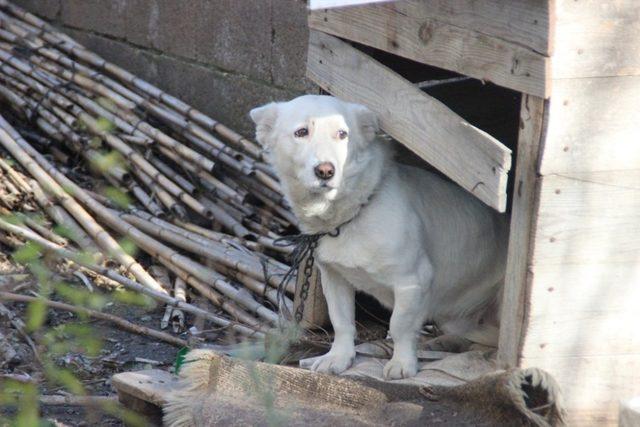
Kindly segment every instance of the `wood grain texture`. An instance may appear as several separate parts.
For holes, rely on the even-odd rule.
[[[549,96],[549,60],[550,14],[548,3],[535,0],[506,1],[486,0],[482,1],[460,0],[449,2],[443,0],[427,1],[415,0],[312,12],[309,17],[309,27],[417,61],[477,78],[526,93],[542,97]]]
[[[564,78],[640,75],[640,45],[638,38],[640,31],[640,3],[634,0],[623,1],[617,0],[556,0],[555,9],[556,14],[555,49],[552,64],[553,79]]]
[[[502,212],[506,209],[506,195],[507,173],[511,165],[511,151],[494,138],[469,124],[439,101],[425,94],[400,76],[344,42],[332,36],[312,30],[310,36],[307,70],[308,77],[330,93],[346,100],[366,105],[377,114],[381,126],[385,131],[488,205]]]
[[[538,182],[536,172],[539,149],[544,127],[545,101],[537,97],[523,95],[520,112],[520,129],[514,179],[515,189],[511,217],[507,265],[502,306],[498,358],[498,363],[503,366],[517,366],[520,352],[521,337],[524,331],[524,319],[527,308],[526,297],[528,280],[527,269],[530,259],[530,240],[535,213],[537,207],[535,197]]]
[[[540,205],[534,238],[536,250],[531,263],[535,266],[585,264],[593,267],[597,264],[606,266],[638,263],[640,259],[640,169],[601,172],[556,174],[543,177],[540,192]]]
[[[550,116],[548,132],[539,172],[544,175],[555,173],[632,169],[640,169],[640,80],[640,76],[628,76],[626,77],[614,77],[554,80],[552,95],[550,101]]]
[[[640,323],[640,226],[640,170],[621,170],[544,176],[540,178],[539,207],[537,211],[529,275],[530,279],[526,320],[527,328],[522,337],[520,365],[537,366],[550,372],[563,388],[567,408],[573,418],[587,425],[600,421],[605,424],[616,421],[618,401],[640,394],[640,337],[637,328]]]

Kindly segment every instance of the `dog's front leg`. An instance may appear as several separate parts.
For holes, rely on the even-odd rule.
[[[425,319],[425,288],[417,285],[397,285],[394,289],[394,302],[393,311],[390,321],[390,334],[394,344],[394,352],[392,358],[385,366],[383,370],[384,379],[399,379],[415,376],[417,372],[417,337]]]
[[[355,289],[345,279],[330,268],[320,265],[322,288],[327,302],[330,319],[334,330],[334,340],[330,351],[316,360],[310,369],[318,372],[338,374],[349,368],[352,364],[355,357],[355,347],[354,342],[356,333],[355,326]]]

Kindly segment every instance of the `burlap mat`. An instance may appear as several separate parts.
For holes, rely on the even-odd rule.
[[[482,352],[469,352],[424,363],[418,377],[392,382],[377,381],[385,360],[359,355],[354,367],[347,372],[361,380],[318,374],[302,369],[234,359],[206,350],[196,350],[189,353],[182,369],[179,389],[170,395],[164,410],[164,423],[170,426],[257,426],[279,425],[294,426],[312,425],[386,426],[391,425],[404,426],[423,425],[426,420],[420,402],[438,401],[456,405],[473,414],[477,414],[478,425],[525,425],[546,426],[563,424],[559,390],[555,382],[548,374],[535,368],[497,371],[488,355]],[[417,391],[421,398],[406,402],[397,402],[393,396],[398,387]]]

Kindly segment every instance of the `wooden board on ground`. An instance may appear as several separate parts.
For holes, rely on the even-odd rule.
[[[471,125],[439,101],[425,94],[394,72],[337,38],[317,31],[311,31],[310,37],[307,70],[307,76],[329,92],[348,101],[364,104],[377,114],[382,129],[488,205],[502,212],[506,209],[507,173],[511,166],[511,151],[493,137]]]
[[[454,6],[443,0],[422,1],[415,0],[312,12],[309,17],[309,27],[417,61],[495,83],[522,92],[546,98],[550,94],[549,75],[550,63],[549,58],[551,26],[549,3],[535,0],[519,1],[482,1],[460,0]]]
[[[115,374],[112,378],[112,384],[119,396],[126,394],[137,398],[158,406],[162,407],[167,401],[168,394],[175,388],[178,382],[178,377],[166,371],[154,369],[140,371],[126,372]]]

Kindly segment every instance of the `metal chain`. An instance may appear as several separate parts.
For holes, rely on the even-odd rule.
[[[318,245],[319,239],[312,241],[309,245],[308,255],[305,261],[303,272],[303,281],[301,284],[299,305],[297,307],[294,316],[297,323],[302,323],[304,312],[304,306],[309,294],[309,290],[311,285],[310,280],[312,275],[315,262],[314,252]]]

